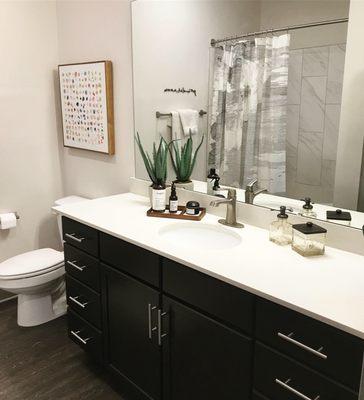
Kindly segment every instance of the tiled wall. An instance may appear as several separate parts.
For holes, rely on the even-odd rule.
[[[340,114],[343,76],[345,55],[345,43],[326,46],[290,50],[290,59],[288,81],[287,151],[287,197],[298,198],[308,196],[312,197],[313,201],[329,204],[333,202],[333,193]]]

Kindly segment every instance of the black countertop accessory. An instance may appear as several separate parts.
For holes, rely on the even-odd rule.
[[[288,217],[288,216],[286,212],[286,206],[280,206],[280,213],[276,216],[280,219],[287,219]]]
[[[199,202],[195,201],[188,201],[186,204],[186,212],[188,213],[192,213],[187,211],[193,211],[193,212],[195,215],[199,213],[200,211],[200,206]]]
[[[312,201],[310,197],[306,197],[300,200],[305,202],[305,205],[304,203],[303,208],[309,210],[313,209]]]
[[[334,211],[327,211],[326,213],[328,221],[329,219],[333,220],[350,221],[352,220],[351,213],[349,212],[343,211],[340,209],[338,209]]]
[[[327,231],[326,229],[321,227],[318,225],[314,224],[311,222],[306,222],[308,223],[300,224],[296,224],[292,226],[293,228],[302,233],[307,235],[312,234],[326,233]]]

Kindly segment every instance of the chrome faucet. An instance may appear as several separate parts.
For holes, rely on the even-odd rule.
[[[254,190],[254,186],[259,182],[257,181],[259,180],[255,179],[246,185],[245,192],[245,203],[252,204],[253,204],[254,200],[255,197],[260,194],[269,191],[266,189],[262,189]]]
[[[236,217],[236,190],[234,189],[228,189],[228,194],[226,199],[219,199],[211,201],[210,206],[217,207],[221,204],[226,204],[227,206],[227,210],[226,217],[227,218],[218,220],[218,222],[229,227],[242,228],[244,227],[244,225],[237,222]]]

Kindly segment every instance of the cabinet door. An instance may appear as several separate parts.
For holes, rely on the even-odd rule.
[[[108,267],[102,266],[105,273],[106,312],[108,321],[106,351],[106,361],[111,369],[115,370],[134,384],[152,399],[159,399],[161,390],[161,351],[157,341],[156,317],[159,300],[159,292],[140,282]]]
[[[164,399],[173,400],[197,399],[202,400],[242,400],[250,398],[252,374],[252,340],[183,305],[163,295],[163,315],[161,330],[163,354]]]

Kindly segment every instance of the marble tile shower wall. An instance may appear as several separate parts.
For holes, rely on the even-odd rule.
[[[299,198],[309,195],[317,202],[329,204],[333,202],[333,193],[340,114],[342,89],[346,44],[336,44],[327,46],[290,50],[290,57],[288,83],[287,147],[287,196],[295,198]]]

